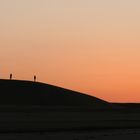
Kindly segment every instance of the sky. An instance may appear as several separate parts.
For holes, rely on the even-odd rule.
[[[33,80],[33,76],[37,74],[37,80],[43,82],[82,92],[92,95],[110,102],[140,102],[140,7],[139,9],[140,1],[138,0],[117,0],[115,1],[109,0],[43,0],[0,0],[0,78],[4,79],[8,79],[10,73],[13,73],[13,79]]]

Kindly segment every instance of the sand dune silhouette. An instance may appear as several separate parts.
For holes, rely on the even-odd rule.
[[[0,97],[0,105],[23,105],[27,106],[31,105],[50,106],[72,106],[87,107],[85,106],[96,108],[106,108],[110,107],[110,104],[109,103],[98,98],[81,93],[70,90],[55,86],[47,84],[36,82],[29,81],[11,80],[0,80],[0,88],[1,92]]]
[[[11,133],[38,133],[47,132],[51,131],[53,133],[61,131],[62,132],[87,132],[93,130],[99,130],[104,131],[102,130],[125,129],[135,129],[140,128],[140,113],[139,109],[134,109],[134,105],[124,104],[109,103],[105,101],[98,98],[81,93],[59,87],[43,83],[29,81],[11,80],[0,80],[0,132],[8,134]],[[136,103],[137,108],[139,108],[137,104]],[[130,106],[132,106],[130,110]]]

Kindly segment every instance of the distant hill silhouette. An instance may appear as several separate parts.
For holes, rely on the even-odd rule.
[[[139,108],[139,104],[131,104],[109,103],[105,101],[92,96],[59,87],[47,84],[37,82],[14,80],[0,80],[0,130],[1,134],[3,133],[12,135],[12,133],[16,134],[21,133],[33,133],[37,134],[42,133],[41,136],[43,136],[45,132],[53,131],[56,135],[56,131],[65,133],[65,131],[72,132],[81,131],[86,130],[86,132],[93,130],[101,130],[101,131],[109,129],[132,129],[140,128],[140,110],[135,108]]]
[[[110,107],[110,104],[107,102],[97,98],[84,94],[70,90],[47,84],[36,82],[27,81],[13,80],[0,80],[0,105],[15,105],[19,106],[22,105],[29,106],[33,105],[40,106],[47,106],[51,107],[65,106],[71,106],[75,107],[76,106],[81,107],[85,107],[102,108],[106,108]]]

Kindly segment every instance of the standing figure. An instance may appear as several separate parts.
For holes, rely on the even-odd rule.
[[[12,80],[12,74],[10,74],[10,80]]]
[[[34,75],[34,82],[36,82],[36,75]]]

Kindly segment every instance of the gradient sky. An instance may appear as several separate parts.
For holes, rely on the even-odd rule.
[[[9,78],[9,73],[13,73],[15,79],[21,79],[32,80],[35,73],[40,81],[79,91],[113,102],[140,102],[140,7],[140,0],[115,0],[117,1],[109,0],[0,0],[0,78]]]

